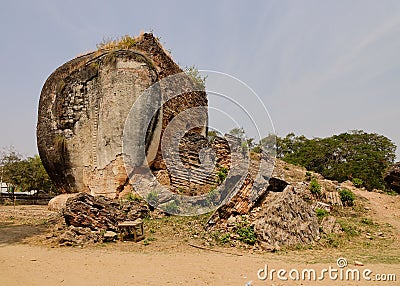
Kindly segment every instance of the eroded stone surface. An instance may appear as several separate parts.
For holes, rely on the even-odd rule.
[[[42,90],[39,106],[37,137],[39,153],[47,172],[60,190],[67,193],[82,192],[111,197],[118,197],[120,193],[127,193],[133,191],[126,173],[122,152],[124,125],[131,108],[141,94],[155,82],[182,71],[165,52],[156,39],[150,34],[145,34],[135,39],[135,46],[127,50],[100,50],[72,60],[58,68],[47,80]],[[160,142],[163,131],[171,120],[182,111],[194,106],[207,106],[207,99],[204,92],[196,91],[180,95],[166,102],[153,118],[150,126],[143,126],[144,121],[138,120],[131,128],[137,135],[146,137],[147,159],[153,170],[165,170],[165,164],[160,154]],[[145,111],[156,102],[146,102],[139,109]],[[206,127],[193,131],[205,135]],[[154,100],[161,102],[162,98],[154,98]],[[203,117],[205,127],[207,115]]]
[[[319,227],[315,213],[310,206],[299,197],[295,192],[293,186],[288,186],[282,193],[276,193],[270,197],[261,216],[255,223],[254,229],[257,236],[262,247],[271,250],[284,246],[289,246],[309,244],[313,242],[319,235]]]
[[[387,183],[392,190],[398,193],[400,193],[400,162],[397,162],[387,173],[384,178]]]
[[[69,200],[67,199],[76,195],[76,193],[72,193],[74,194],[61,194],[51,199],[48,204],[48,209],[51,211],[61,211],[66,205],[66,201]]]
[[[62,212],[67,226],[89,228],[94,231],[105,230],[110,230],[118,232],[118,228],[117,227],[118,223],[128,220],[134,220],[138,218],[144,218],[149,212],[147,205],[144,203],[134,201],[132,202],[126,202],[122,203],[116,200],[101,196],[97,196],[95,197],[85,193],[80,193],[75,196],[68,199],[65,207]]]

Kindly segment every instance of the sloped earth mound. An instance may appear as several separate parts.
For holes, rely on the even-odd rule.
[[[308,171],[304,168],[288,164],[277,159],[270,184],[266,191],[259,196],[256,201],[251,201],[245,196],[245,192],[238,192],[232,199],[231,203],[220,208],[211,216],[207,226],[208,231],[215,234],[217,243],[237,246],[242,242],[253,245],[253,249],[269,250],[274,251],[284,248],[298,249],[309,248],[345,248],[366,245],[372,249],[375,245],[387,252],[398,242],[400,225],[396,224],[396,210],[399,214],[399,196],[389,196],[385,194],[376,192],[369,192],[364,189],[358,189],[349,181],[341,183],[328,180],[319,174]],[[354,206],[343,206],[340,196],[339,191],[346,189],[355,194]],[[320,188],[318,192],[311,192],[310,181],[316,181]],[[388,198],[392,203],[379,205],[384,198]],[[382,210],[371,213],[373,208],[381,210],[383,206],[385,215],[379,214]]]
[[[259,197],[257,201],[243,204],[241,200],[236,200],[233,209],[225,209],[221,216],[218,211],[210,220],[210,215],[191,217],[168,216],[156,210],[148,212],[145,202],[125,202],[82,194],[69,201],[62,213],[49,212],[38,206],[17,206],[14,211],[13,206],[0,206],[0,243],[29,243],[51,245],[87,245],[97,242],[102,242],[106,231],[114,230],[117,223],[127,219],[132,220],[138,217],[145,217],[144,222],[146,239],[140,243],[128,244],[134,249],[152,251],[181,248],[192,243],[208,248],[230,248],[264,252],[268,250],[313,248],[313,253],[318,250],[335,249],[357,252],[357,256],[363,254],[370,259],[385,259],[392,262],[399,256],[400,220],[400,196],[392,196],[377,192],[370,192],[354,187],[351,182],[338,183],[326,180],[317,174],[312,174],[321,186],[322,192],[318,197],[310,193],[307,170],[278,161],[274,175],[276,185]],[[356,196],[354,207],[345,207],[335,203],[330,196],[342,188],[350,189]],[[117,242],[116,247],[122,246]]]
[[[317,218],[312,208],[295,193],[293,186],[289,186],[281,193],[275,193],[267,200],[259,217],[254,223],[254,229],[256,234],[259,239],[260,246],[264,249],[269,250],[279,249],[283,245],[292,246],[300,244],[309,244],[318,239],[319,233],[319,228]]]

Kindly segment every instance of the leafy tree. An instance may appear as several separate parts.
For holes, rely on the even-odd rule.
[[[352,182],[355,187],[362,187],[363,183],[363,181],[361,179],[357,178],[353,178]]]
[[[277,142],[278,138],[275,134],[269,134],[269,135],[265,137],[260,140],[259,145],[264,150],[275,150],[277,146]],[[275,151],[274,152],[275,154]]]
[[[11,185],[13,189],[25,191],[36,190],[42,190],[46,192],[55,192],[56,189],[49,177],[42,164],[40,157],[37,154],[33,157],[23,158],[23,156],[12,148],[10,150],[3,152],[0,159],[0,163],[2,170],[2,177],[3,181]]]
[[[254,143],[254,138],[248,137],[247,137],[244,129],[242,128],[235,127],[229,131],[229,134],[238,138],[241,140],[241,144],[242,150],[246,152],[247,151],[250,149],[254,148],[256,146]]]
[[[255,153],[261,153],[263,152],[271,156],[275,157],[276,155],[276,148],[277,136],[274,134],[269,134],[269,135],[263,138],[257,143],[254,142],[254,138],[247,138],[245,142],[246,147],[252,148],[251,149],[251,151]]]
[[[386,184],[383,179],[383,175],[386,170],[394,162],[396,147],[392,141],[384,136],[373,133],[368,133],[356,130],[325,138],[318,138],[308,139],[304,136],[297,136],[293,133],[288,134],[285,138],[277,138],[277,156],[287,162],[290,163],[303,166],[310,170],[320,173],[326,178],[336,180],[340,182],[356,178],[362,181],[364,186],[369,190],[376,188],[385,189]]]
[[[236,127],[232,129],[229,132],[229,134],[241,139],[244,140],[246,139],[245,130],[242,128]]]

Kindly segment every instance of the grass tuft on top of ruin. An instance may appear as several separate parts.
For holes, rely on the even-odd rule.
[[[96,46],[98,50],[104,50],[125,49],[129,49],[133,48],[138,40],[138,37],[132,37],[129,35],[125,35],[120,37],[114,38],[103,38],[103,40],[99,43]]]

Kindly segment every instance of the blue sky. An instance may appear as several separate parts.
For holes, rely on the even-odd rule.
[[[360,129],[385,135],[400,146],[399,118],[400,114],[400,1],[185,1],[81,1],[16,1],[3,2],[0,12],[1,43],[0,48],[0,92],[1,102],[0,147],[14,145],[16,149],[28,155],[37,154],[35,133],[38,101],[41,89],[47,77],[59,66],[78,55],[96,49],[96,44],[106,37],[115,37],[127,34],[137,35],[142,31],[152,31],[172,53],[173,59],[182,66],[195,65],[199,68],[224,72],[236,77],[250,85],[268,108],[278,135],[283,136],[292,131],[311,137],[323,137],[355,129]]]

